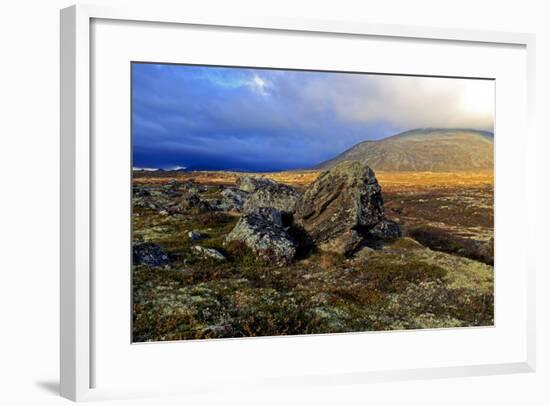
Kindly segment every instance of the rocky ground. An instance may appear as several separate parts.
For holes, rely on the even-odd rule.
[[[348,162],[325,173],[295,172],[263,177],[213,173],[180,174],[135,174],[133,196],[133,341],[148,341],[361,331],[447,327],[484,326],[493,324],[492,182],[436,181],[394,179],[382,174],[378,177],[363,165]]]

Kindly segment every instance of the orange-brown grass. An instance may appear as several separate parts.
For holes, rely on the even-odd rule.
[[[493,171],[457,172],[384,172],[380,171],[375,174],[384,191],[403,190],[419,188],[424,188],[429,189],[433,188],[442,189],[469,188],[475,188],[488,186],[492,186],[494,182],[494,175]]]
[[[458,172],[388,172],[380,171],[375,174],[384,191],[401,190],[421,188],[453,189],[455,188],[492,186],[494,181],[493,171]],[[134,183],[138,184],[151,183],[163,184],[173,180],[180,181],[191,181],[201,184],[210,184],[233,185],[239,176],[250,175],[268,178],[278,182],[296,186],[306,186],[319,177],[320,171],[292,171],[268,173],[247,173],[223,171],[176,172],[152,173],[134,172]]]
[[[162,184],[174,180],[183,182],[188,181],[201,184],[222,185],[232,185],[236,183],[238,177],[247,175],[268,178],[277,182],[297,186],[305,186],[313,182],[318,176],[320,172],[316,171],[291,171],[267,173],[249,173],[222,171],[198,171],[196,172],[183,172],[179,173],[169,172],[154,173],[142,172],[134,172],[134,183],[139,184]]]

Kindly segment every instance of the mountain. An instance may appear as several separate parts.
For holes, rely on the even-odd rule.
[[[316,165],[313,169],[328,169],[343,161],[356,160],[364,161],[376,171],[421,171],[446,172],[493,169],[493,133],[468,129],[414,129],[377,141],[362,141],[334,158]]]

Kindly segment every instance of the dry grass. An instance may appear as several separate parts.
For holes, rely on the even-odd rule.
[[[375,173],[385,193],[396,190],[401,191],[420,188],[430,189],[434,188],[441,189],[472,188],[491,186],[494,184],[494,175],[493,171],[478,171],[474,172],[379,172]]]
[[[248,175],[261,177],[271,179],[277,182],[299,187],[308,185],[314,181],[321,172],[315,171],[295,171],[264,173],[251,173],[220,171],[198,171],[196,172],[134,172],[134,177],[133,181],[136,185],[145,184],[164,184],[173,181],[177,181],[182,182],[189,181],[200,184],[217,185],[234,185],[239,177]]]
[[[386,172],[378,171],[376,175],[384,191],[424,188],[440,188],[445,189],[450,188],[477,187],[493,185],[494,179],[493,171],[456,172]],[[173,180],[182,181],[192,181],[199,184],[228,185],[233,185],[239,176],[248,175],[259,176],[271,179],[281,183],[297,186],[306,186],[314,181],[321,172],[305,170],[303,171],[292,171],[268,173],[249,173],[218,171],[178,172],[134,172],[134,180],[135,184],[162,184]]]

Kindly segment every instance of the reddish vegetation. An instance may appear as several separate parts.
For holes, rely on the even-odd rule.
[[[375,175],[385,191],[424,188],[438,188],[449,189],[469,187],[492,186],[494,181],[493,171],[460,172],[385,172],[379,171]],[[135,184],[149,183],[165,183],[172,180],[185,181],[191,181],[201,184],[216,184],[231,185],[235,183],[237,178],[244,174],[237,172],[213,171],[187,172],[151,172],[139,171],[134,173],[134,180]],[[317,171],[289,171],[287,172],[263,173],[255,175],[272,179],[280,183],[305,186],[314,181],[321,172]]]

